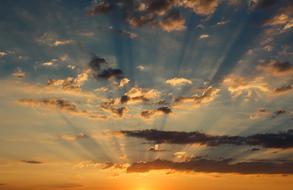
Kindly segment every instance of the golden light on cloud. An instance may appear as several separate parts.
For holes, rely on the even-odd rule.
[[[293,17],[293,5],[291,0],[115,0],[70,1],[2,0],[0,6],[0,190],[198,190],[280,190],[293,190],[293,112],[292,108],[293,90],[293,43],[292,39]]]

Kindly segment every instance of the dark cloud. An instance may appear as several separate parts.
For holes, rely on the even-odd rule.
[[[260,146],[268,148],[293,148],[293,130],[289,130],[285,132],[276,133],[274,134],[270,133],[264,134],[257,134],[249,136],[225,136],[227,135],[220,136],[210,135],[198,132],[185,132],[169,131],[147,130],[135,130],[133,131],[123,131],[121,132],[127,136],[144,139],[153,142],[157,144],[165,143],[170,144],[200,144],[210,146],[216,146],[224,144],[241,145],[247,145]]]
[[[22,99],[18,100],[18,103],[26,106],[37,107],[41,108],[45,108],[49,110],[59,110],[66,113],[79,116],[82,116],[93,119],[104,119],[108,118],[106,116],[94,111],[90,110],[82,110],[78,109],[77,105],[67,100],[62,99],[58,98],[43,98],[41,99]]]
[[[258,67],[259,69],[276,76],[283,76],[292,75],[293,73],[293,64],[287,61],[283,61],[271,60],[269,62]]]
[[[18,102],[24,104],[29,105],[33,107],[38,106],[43,106],[48,107],[55,108],[66,111],[70,112],[74,112],[77,113],[78,111],[76,105],[68,101],[62,99],[54,98],[46,98],[42,99],[22,99],[18,100]]]
[[[141,116],[145,118],[150,118],[152,116],[160,114],[170,114],[172,112],[171,108],[167,107],[160,107],[154,110],[146,110],[141,112]]]
[[[255,112],[250,115],[250,119],[254,119],[269,118],[274,119],[284,115],[290,116],[290,112],[283,109],[279,109],[279,110],[273,112],[265,109],[266,108],[261,108],[259,109]]]
[[[287,111],[285,110],[278,110],[274,112],[272,116],[272,118],[276,118],[280,116],[281,115],[283,115],[287,113]]]
[[[286,85],[276,88],[273,90],[273,94],[276,95],[284,94],[291,91],[292,89],[292,84],[287,84],[289,85]]]
[[[249,2],[249,6],[253,8],[259,9],[263,9],[268,8],[276,4],[277,2],[277,0],[250,0]]]
[[[34,160],[21,160],[21,162],[29,164],[43,164],[43,162]]]
[[[123,78],[123,74],[122,70],[118,69],[115,69],[109,68],[107,69],[106,69],[102,71],[98,75],[99,78],[109,79],[113,77],[116,78],[121,78],[119,79]]]
[[[93,70],[96,71],[100,71],[101,67],[102,64],[106,64],[106,60],[103,58],[97,57],[99,56],[94,55],[89,63],[89,67]]]
[[[96,79],[108,79],[112,78],[121,79],[123,78],[123,71],[120,69],[108,67],[106,60],[97,56],[93,56],[93,57],[89,63],[89,66],[92,71],[93,77]]]
[[[103,103],[101,106],[101,108],[109,112],[110,112],[115,115],[119,117],[123,117],[128,111],[127,107],[119,107],[117,108],[115,107],[111,104],[107,104]]]
[[[149,162],[141,162],[135,163],[131,165],[127,168],[127,172],[131,173],[132,172],[147,172],[153,170],[160,170],[169,169],[177,171],[186,172],[190,172],[190,171],[194,172],[219,173],[228,173],[251,174],[293,174],[293,162],[287,161],[281,161],[277,162],[269,161],[255,161],[249,162],[231,163],[231,159],[220,160],[194,159],[189,160],[191,161],[179,162],[175,162],[164,160],[159,159]]]

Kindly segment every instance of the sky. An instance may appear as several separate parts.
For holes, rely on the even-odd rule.
[[[49,1],[27,0],[0,0],[0,190],[56,190],[60,189],[77,190],[186,190],[201,189],[206,190],[277,189],[288,190],[293,188],[293,8],[292,0],[93,0],[53,0]]]

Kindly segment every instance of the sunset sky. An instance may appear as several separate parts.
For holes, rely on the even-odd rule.
[[[196,190],[244,190],[248,189],[293,190],[293,2],[289,0],[61,0],[0,0],[0,182],[0,190]]]

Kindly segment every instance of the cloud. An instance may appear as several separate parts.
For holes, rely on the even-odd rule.
[[[160,145],[159,144],[155,144],[155,145],[149,148],[148,151],[151,152],[162,152],[166,150],[160,149]]]
[[[272,93],[274,95],[281,95],[286,94],[292,91],[293,87],[292,89],[292,84],[287,84],[289,85],[284,85],[280,87],[274,89]]]
[[[132,3],[126,2],[122,2],[104,1],[97,5],[92,6],[92,8],[88,11],[88,15],[94,16],[100,13],[106,13],[116,8],[123,11],[126,15],[125,19],[128,24],[133,27],[139,27],[143,26],[147,24],[158,25],[164,30],[168,32],[178,30],[176,31],[181,31],[185,29],[185,18],[179,14],[178,9],[192,9],[195,13],[204,16],[212,15],[218,6],[219,2],[218,0],[154,0],[150,1],[133,1]]]
[[[189,97],[179,97],[175,99],[174,106],[177,107],[184,103],[193,103],[194,105],[198,105],[205,104],[209,103],[214,100],[220,90],[216,88],[214,88],[210,86],[210,87],[207,88],[203,90],[202,94],[198,95],[196,95]]]
[[[43,162],[34,160],[21,160],[21,162],[28,164],[43,164]]]
[[[50,67],[51,66],[55,66],[57,59],[53,59],[46,62],[44,62],[43,61],[42,66]]]
[[[258,69],[265,72],[269,74],[271,74],[275,76],[289,76],[293,74],[293,64],[287,61],[282,61],[272,60],[267,63],[263,64],[259,66],[258,65]]]
[[[247,136],[225,136],[227,135],[222,136],[210,135],[204,133],[196,132],[185,132],[169,131],[147,130],[135,130],[133,131],[120,131],[125,135],[129,137],[133,137],[148,140],[146,141],[151,141],[156,144],[160,144],[164,143],[169,144],[198,144],[210,146],[216,146],[224,144],[239,145],[243,145],[260,146],[268,148],[293,148],[293,130],[289,130],[285,132],[276,133],[274,134],[270,133],[264,134],[258,134]]]
[[[47,33],[45,33],[37,39],[37,43],[38,41],[41,45],[42,44],[46,45],[50,47],[55,47],[67,45],[74,43],[74,41],[70,39],[60,39],[57,34],[49,32]]]
[[[187,85],[191,85],[192,83],[192,81],[188,79],[184,78],[178,78],[177,77],[170,79],[166,80],[166,83],[172,86],[178,86]]]
[[[13,73],[12,72],[12,76],[17,77],[15,78],[21,79],[25,78],[26,74],[27,73],[23,72],[20,68],[16,68],[18,69]]]
[[[265,25],[272,26],[278,26],[283,27],[282,29],[284,30],[288,30],[292,28],[293,26],[293,20],[292,16],[293,6],[291,5],[287,5],[289,6],[285,6],[285,8],[280,9],[276,15],[265,22]]]
[[[177,171],[186,172],[190,172],[190,171],[194,172],[217,173],[227,173],[250,174],[293,174],[293,163],[290,161],[281,161],[277,162],[271,161],[257,161],[245,162],[231,163],[232,159],[218,160],[212,160],[194,158],[188,161],[176,162],[166,160],[162,160],[158,159],[150,162],[142,162],[134,163],[127,168],[128,173],[138,172],[142,173],[143,172],[148,172],[152,170],[164,170],[169,169]]]
[[[7,53],[3,51],[0,51],[0,57],[3,57],[7,55]]]
[[[101,114],[101,113],[89,110],[79,110],[76,104],[69,102],[69,101],[57,98],[45,98],[41,99],[21,99],[17,101],[19,104],[27,106],[45,108],[45,109],[61,111],[72,115],[81,116],[91,119],[105,119],[108,117],[105,115]]]
[[[138,34],[131,32],[123,30],[117,30],[117,32],[125,36],[126,36],[131,39],[135,39],[139,37]]]
[[[233,97],[237,97],[241,95],[245,95],[247,98],[251,98],[254,93],[252,92],[256,91],[265,93],[270,91],[268,84],[266,83],[262,77],[257,77],[253,79],[248,79],[244,77],[236,75],[227,75],[223,81],[223,84],[227,87],[229,92],[230,92]]]
[[[136,68],[141,71],[144,71],[145,70],[145,66],[141,65],[138,65]]]
[[[128,78],[124,78],[120,81],[119,86],[121,88],[122,88],[127,85],[130,81]]]
[[[78,74],[76,78],[70,77],[65,78],[67,79],[50,79],[47,84],[50,87],[54,87],[63,89],[68,90],[77,90],[79,91],[81,87],[88,79],[90,72],[90,70],[84,70],[82,73]]]
[[[148,119],[153,116],[156,116],[164,114],[168,115],[168,114],[172,113],[172,110],[168,107],[159,107],[159,108],[152,110],[145,110],[141,112],[141,116],[144,118]]]
[[[203,34],[201,35],[200,35],[199,39],[203,39],[202,40],[210,38],[209,37],[209,35],[207,34]]]
[[[271,114],[271,112],[270,112],[264,108],[261,108],[259,109],[255,112],[251,114],[249,118],[253,120],[261,118],[266,118],[270,116]]]
[[[56,46],[61,46],[70,44],[74,42],[73,40],[56,40],[55,42],[54,40],[53,46],[58,47]]]
[[[113,68],[109,67],[105,59],[94,55],[89,63],[89,66],[92,72],[93,77],[98,80],[99,79],[112,79],[110,78],[122,79],[123,77],[123,71],[119,69],[115,68]]]
[[[55,98],[46,98],[42,99],[21,99],[17,101],[21,104],[28,105],[34,107],[46,107],[53,108],[70,112],[74,113],[78,112],[76,105],[71,103],[71,102],[61,99]]]
[[[269,111],[263,108],[261,108],[254,113],[250,115],[250,119],[255,119],[266,118],[270,118],[274,119],[286,114],[288,114],[288,112],[286,110],[280,109],[274,112]]]
[[[90,16],[95,16],[99,14],[106,13],[110,11],[114,8],[110,3],[103,1],[99,2],[101,3],[95,4],[87,10],[87,15]]]
[[[127,104],[142,102],[150,101],[150,100],[158,98],[160,96],[160,92],[158,90],[154,89],[145,89],[137,87],[132,87],[129,91],[124,94],[125,95],[121,97],[120,102],[123,103],[129,103]]]
[[[217,0],[190,0],[180,1],[181,0],[177,1],[179,5],[183,6],[184,7],[192,9],[194,12],[200,15],[209,15],[215,12],[216,8],[218,7],[219,1]]]
[[[268,8],[276,4],[277,2],[277,0],[249,0],[249,6],[257,9],[263,9]]]
[[[120,69],[106,68],[108,69],[106,69],[102,71],[98,74],[98,78],[108,79],[113,78],[122,78],[123,76],[123,71]]]
[[[279,111],[275,111],[272,116],[272,118],[276,118],[280,116],[281,115],[283,115],[287,113],[287,111],[285,110],[277,110]]]
[[[180,14],[178,11],[172,11],[165,17],[161,20],[159,24],[161,28],[165,31],[169,32],[174,31],[181,31],[185,29],[185,20]]]
[[[128,108],[126,107],[120,107],[116,108],[111,105],[113,104],[107,104],[103,103],[105,104],[101,104],[101,108],[121,118],[128,112]]]

